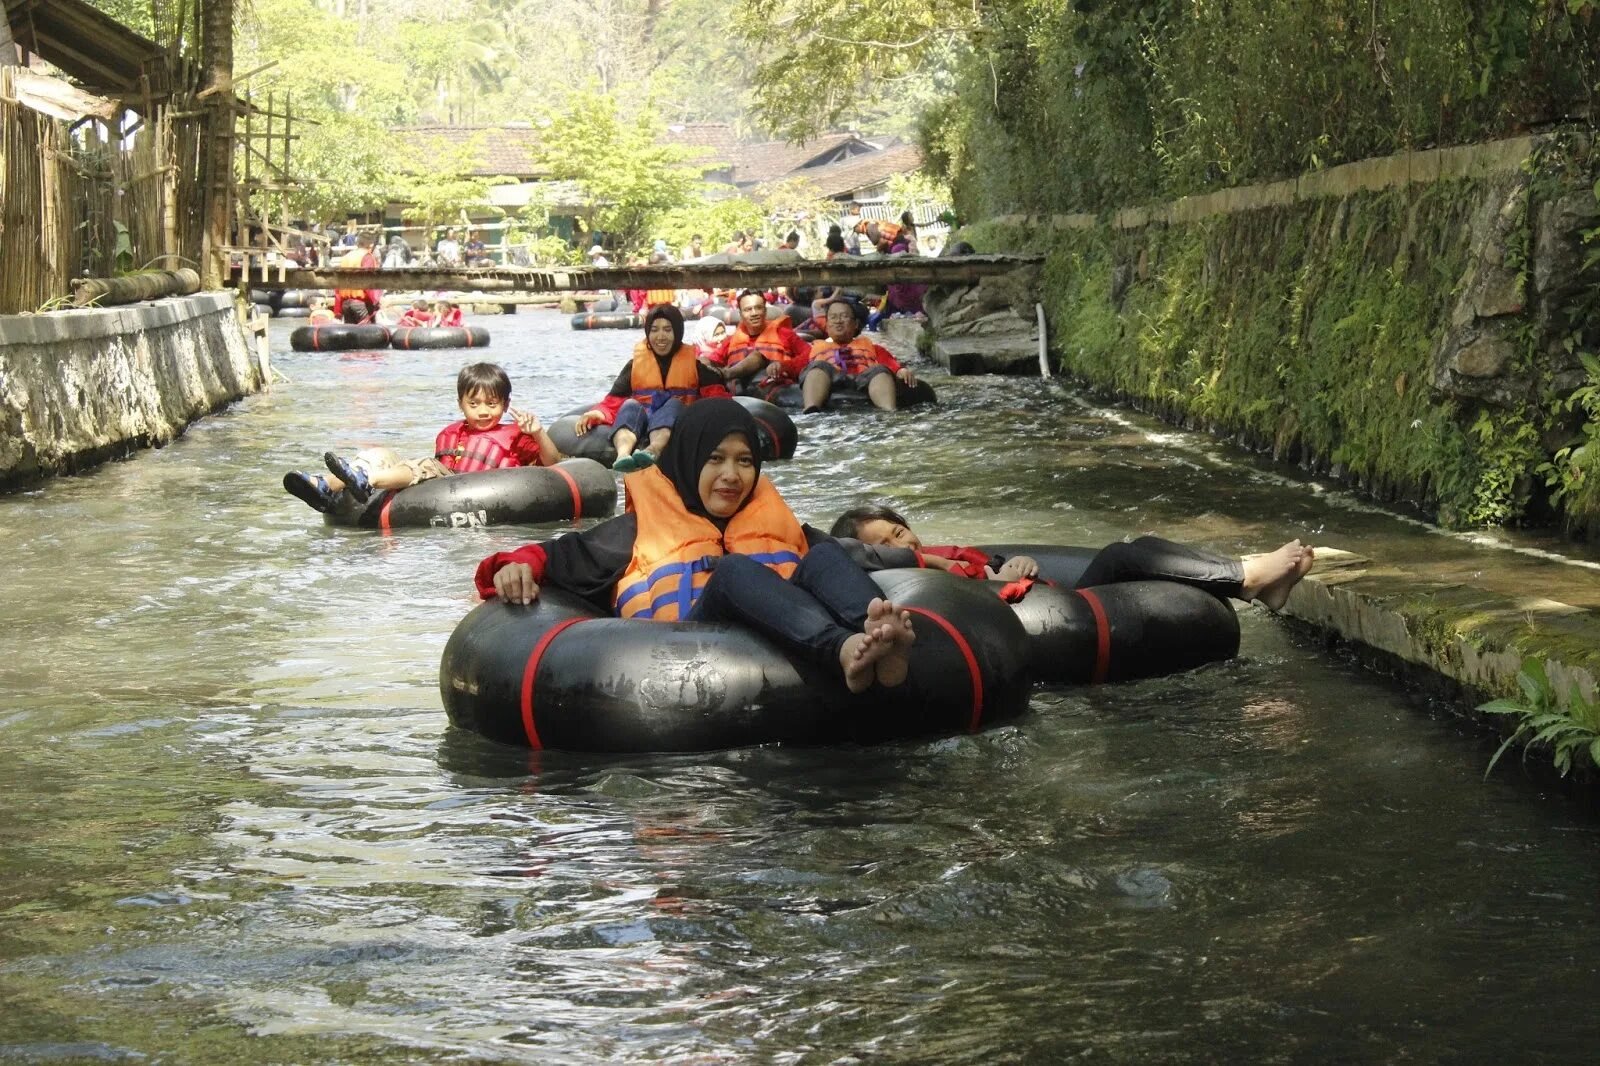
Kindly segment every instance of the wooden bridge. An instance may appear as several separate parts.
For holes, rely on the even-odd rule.
[[[602,268],[526,268],[501,266],[478,268],[411,267],[383,270],[351,270],[327,266],[303,270],[286,264],[252,264],[250,269],[234,267],[234,284],[259,289],[365,289],[502,293],[546,293],[619,289],[733,289],[835,285],[857,288],[876,288],[887,284],[910,283],[950,286],[969,285],[983,278],[1043,264],[1043,254],[998,254],[933,257],[907,256],[844,256],[829,260],[809,260],[790,253],[772,252],[732,261]]]

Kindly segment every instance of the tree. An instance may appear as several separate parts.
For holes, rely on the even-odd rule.
[[[659,143],[663,130],[653,113],[644,110],[633,120],[622,118],[614,98],[599,93],[578,93],[569,98],[566,108],[548,117],[543,124],[542,160],[556,179],[577,181],[590,203],[586,219],[589,230],[609,233],[618,251],[636,250],[648,242],[652,225],[667,212],[689,203],[707,168],[690,162],[688,150]]]
[[[868,97],[884,95],[887,89],[921,95],[931,102],[932,94],[926,91],[938,69],[947,66],[981,26],[980,6],[968,0],[889,0],[869,5],[841,4],[834,0],[741,0],[736,26],[760,58],[754,77],[755,107],[767,126],[798,141],[836,124]]]

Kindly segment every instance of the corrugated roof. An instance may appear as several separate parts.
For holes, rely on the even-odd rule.
[[[920,169],[922,162],[921,150],[914,144],[901,144],[832,164],[784,174],[782,178],[802,178],[811,183],[823,198],[835,198],[874,186],[899,173],[907,173]]]
[[[740,145],[735,150],[733,181],[736,185],[747,186],[793,176],[813,160],[852,143],[858,143],[871,152],[876,149],[854,132],[837,132],[822,135],[804,144],[797,145],[782,141],[772,141]]]
[[[663,139],[666,143],[688,147],[709,149],[702,159],[707,162],[733,163],[739,139],[729,123],[687,123],[667,126]]]
[[[479,177],[506,176],[529,179],[547,177],[550,171],[540,163],[541,139],[537,130],[526,126],[481,125],[471,126],[420,125],[390,128],[400,140],[410,158],[421,160],[437,159],[442,144],[445,151],[458,152],[473,148],[472,167],[466,175]]]

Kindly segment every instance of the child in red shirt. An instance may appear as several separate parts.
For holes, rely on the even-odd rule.
[[[1112,543],[1096,552],[1073,585],[1082,588],[1139,580],[1165,580],[1202,589],[1215,595],[1259,602],[1275,612],[1284,606],[1293,587],[1313,568],[1315,550],[1296,539],[1267,554],[1231,558],[1199,548],[1144,535],[1132,541]],[[964,577],[1014,582],[1039,577],[1039,564],[1031,556],[1019,555],[1006,559],[969,546],[926,547],[910,528],[905,518],[883,505],[872,505],[848,510],[836,520],[829,533],[836,538],[853,538],[867,544],[905,548],[915,552],[918,565],[945,570]]]
[[[347,492],[359,503],[365,503],[374,492],[399,490],[432,478],[503,467],[553,465],[564,457],[534,414],[508,408],[512,388],[505,370],[494,363],[475,363],[463,367],[457,378],[458,404],[464,418],[439,431],[433,456],[405,461],[390,448],[367,449],[348,460],[330,451],[323,456],[331,475],[313,475],[291,470],[283,479],[285,490],[322,513],[332,507],[339,492]],[[509,410],[514,422],[502,423],[501,418]]]

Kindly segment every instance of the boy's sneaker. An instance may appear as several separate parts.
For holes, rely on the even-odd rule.
[[[298,471],[291,471],[284,476],[283,483],[285,490],[319,512],[327,512],[333,504],[333,496],[323,475],[313,475]]]
[[[330,451],[324,457],[327,468],[344,484],[346,489],[358,503],[366,503],[373,491],[365,471]]]

